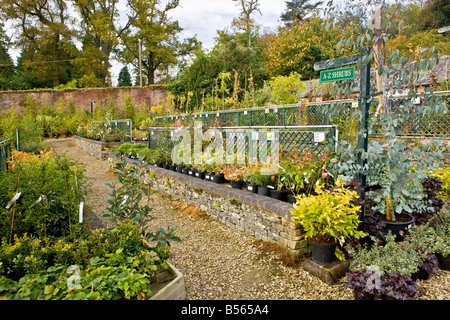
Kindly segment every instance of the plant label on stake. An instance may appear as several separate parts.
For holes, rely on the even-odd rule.
[[[14,202],[15,202],[20,198],[21,194],[22,193],[16,193],[9,203],[7,204],[6,209],[10,209],[10,208]]]
[[[30,209],[36,205],[37,203],[41,202],[41,201],[46,199],[46,196],[45,195],[41,195],[30,207]]]
[[[120,208],[124,205],[125,205],[126,202],[129,196],[130,195],[125,195],[124,198],[123,202],[120,204]]]
[[[82,223],[83,221],[83,216],[84,202],[80,202],[79,211],[79,223]]]

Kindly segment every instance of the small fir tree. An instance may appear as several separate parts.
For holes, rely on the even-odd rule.
[[[119,74],[118,81],[118,85],[119,87],[128,86],[132,86],[132,83],[130,74],[126,65],[121,70]]]

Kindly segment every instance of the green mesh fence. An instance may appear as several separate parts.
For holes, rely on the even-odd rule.
[[[341,125],[357,109],[357,100],[336,100],[338,101],[317,102],[302,104],[231,110],[212,112],[197,113],[190,115],[167,116],[154,118],[159,125],[172,126],[176,120],[190,118],[195,121],[210,122],[214,120],[224,126],[296,126],[329,125],[337,124],[341,126],[340,131],[347,130]],[[424,94],[420,95],[420,101],[411,107],[404,108],[405,97],[393,97],[389,99],[392,113],[402,113],[404,120],[401,129],[401,134],[409,136],[423,136],[445,138],[450,138],[450,113],[428,114],[423,112],[427,107],[439,103],[444,103],[448,108],[450,104],[450,91],[436,92],[428,97]],[[371,105],[371,115],[376,111],[376,97]]]
[[[223,142],[223,150],[229,152],[230,138],[235,154],[242,153],[246,155],[250,154],[250,143],[253,143],[257,155],[260,155],[261,148],[270,154],[275,141],[279,140],[279,146],[280,150],[291,151],[309,152],[321,156],[336,150],[336,143],[338,139],[338,126],[327,125],[329,126],[315,126],[279,127],[275,126],[271,127],[254,126],[242,127],[229,127],[215,128],[221,131]],[[149,132],[148,148],[152,149],[156,149],[170,154],[172,149],[179,141],[172,141],[172,136],[175,128],[168,128],[150,127]],[[194,140],[194,130],[190,127],[189,132],[191,140],[191,146],[193,146]],[[204,149],[210,142],[203,141]]]
[[[124,119],[120,120],[94,121],[95,128],[102,131],[103,133],[107,133],[111,135],[115,134],[124,140],[129,139],[131,142],[132,138],[132,131],[133,125],[131,119]]]
[[[11,156],[11,139],[10,139],[0,142],[0,172],[2,171],[6,171],[7,169],[7,162]]]

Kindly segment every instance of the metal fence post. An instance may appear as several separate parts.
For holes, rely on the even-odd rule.
[[[370,68],[371,62],[369,61],[364,62],[365,55],[369,53],[368,49],[363,48],[361,51],[360,90],[359,99],[359,114],[358,137],[358,146],[357,163],[362,169],[368,161],[362,158],[362,151],[367,152],[368,148],[368,123],[370,102],[368,102],[370,95]],[[366,175],[362,173],[358,173],[357,178],[360,183],[360,187],[358,189],[359,196],[361,200],[365,200],[365,194],[364,190],[366,186]],[[361,215],[360,219],[364,220],[365,213],[366,209],[364,204],[361,209]]]
[[[17,151],[20,151],[19,142],[20,144],[20,138],[19,127],[17,127],[16,130],[16,141]]]

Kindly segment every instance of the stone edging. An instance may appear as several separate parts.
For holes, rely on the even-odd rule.
[[[122,144],[124,142],[103,142],[77,136],[71,136],[71,140],[73,141],[75,145],[95,157],[103,160],[107,159],[110,152],[111,146],[117,146]]]

